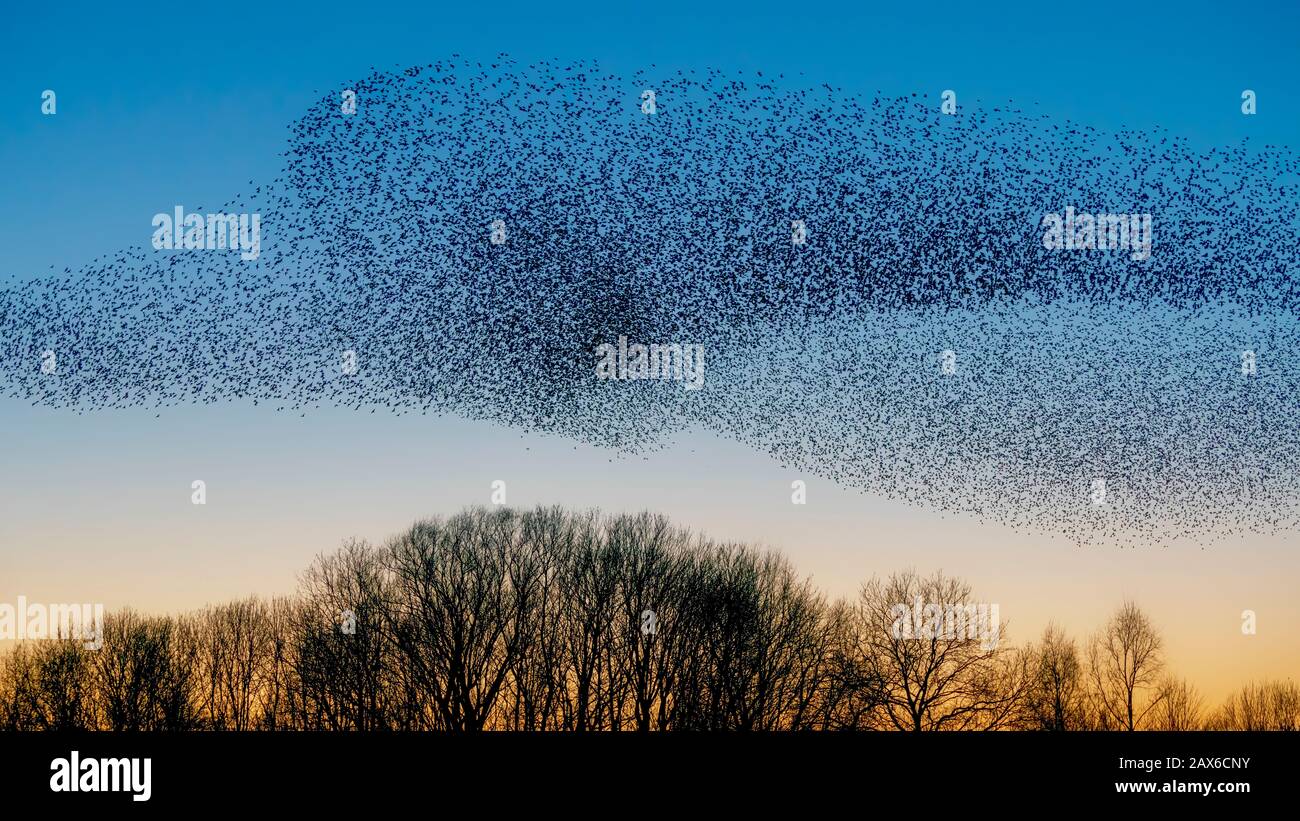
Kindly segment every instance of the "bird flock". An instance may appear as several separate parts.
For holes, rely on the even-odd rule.
[[[222,212],[260,214],[263,250],[254,261],[228,250],[154,250],[147,225],[122,251],[0,289],[0,395],[72,411],[240,402],[300,413],[326,405],[398,413],[454,414],[636,453],[665,446],[686,429],[736,438],[804,474],[921,506],[1091,543],[1164,544],[1187,538],[1203,545],[1237,533],[1293,533],[1300,521],[1300,352],[1296,158],[1287,147],[1243,144],[1200,152],[1162,129],[1105,131],[1005,104],[962,100],[947,114],[935,94],[855,94],[796,75],[649,68],[628,78],[583,61],[521,65],[502,54],[488,63],[460,58],[386,71],[328,92],[291,128],[280,174],[224,204]],[[707,375],[699,391],[670,380],[599,381],[595,350],[622,337],[647,344],[702,345]],[[1043,239],[1043,216],[1065,211],[1151,215],[1152,254],[1052,249]]]

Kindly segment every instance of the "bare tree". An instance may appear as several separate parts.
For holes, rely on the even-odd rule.
[[[883,707],[884,682],[878,678],[875,664],[865,656],[859,631],[862,621],[854,603],[839,601],[828,609],[825,620],[828,637],[826,652],[826,665],[827,675],[818,709],[818,726],[822,729],[847,730],[874,729],[874,718]]]
[[[799,579],[786,559],[770,551],[759,561],[758,588],[758,615],[750,659],[752,667],[751,687],[742,689],[742,702],[749,702],[742,714],[746,728],[803,730],[814,728],[820,700],[824,697],[829,680],[828,654],[831,638],[826,616],[827,604],[807,579]]]
[[[1213,714],[1208,723],[1209,729],[1252,731],[1300,731],[1300,687],[1289,680],[1248,684],[1228,698],[1226,702]]]
[[[568,615],[560,588],[560,576],[564,571],[564,560],[573,551],[574,519],[559,508],[540,508],[522,514],[520,524],[522,530],[519,549],[509,557],[509,573],[515,584],[513,617],[519,631],[519,641],[508,660],[509,672],[500,723],[504,728],[518,730],[551,730],[559,728],[559,706],[564,698],[565,668],[564,625]]]
[[[122,610],[105,618],[103,648],[90,654],[95,691],[98,695],[98,724],[106,729],[131,731],[195,729],[199,726],[193,688],[197,680],[194,674],[197,646],[192,633],[183,622],[168,617],[145,617],[131,610]]]
[[[13,730],[84,730],[96,728],[95,694],[91,678],[90,653],[81,640],[69,638],[20,643],[7,654],[0,666],[0,726]]]
[[[575,527],[570,549],[562,560],[563,569],[560,578],[560,592],[566,604],[567,617],[562,623],[565,634],[566,664],[565,698],[562,703],[564,727],[578,732],[605,728],[617,701],[614,697],[620,683],[608,663],[615,656],[614,645],[618,637],[619,575],[622,545],[604,539],[594,514],[588,514]]]
[[[396,688],[390,686],[393,675],[392,640],[390,632],[391,586],[378,552],[365,542],[351,541],[335,554],[321,557],[302,575],[300,604],[292,614],[294,676],[298,687],[291,709],[297,716],[297,725],[310,729],[344,729],[371,730],[392,728],[397,720]]]
[[[194,622],[199,644],[199,665],[202,684],[200,699],[206,725],[213,729],[245,731],[263,724],[268,706],[263,700],[270,694],[274,659],[273,644],[275,640],[270,610],[265,603],[254,597],[206,609],[196,616]]]
[[[386,555],[395,583],[393,633],[414,692],[428,711],[422,714],[430,727],[464,731],[485,729],[507,682],[512,662],[530,631],[519,618],[519,596],[528,584],[516,589],[513,571],[528,566],[511,560],[518,555],[521,529],[518,515],[508,510],[489,512],[476,508],[446,520],[427,520],[389,543]]]
[[[448,518],[422,521],[379,548],[354,540],[312,562],[293,597],[265,601],[249,598],[174,617],[151,617],[127,610],[108,615],[100,651],[71,638],[22,641],[0,656],[0,727],[17,730],[325,729],[330,730],[779,730],[1196,729],[1300,729],[1300,688],[1290,681],[1246,686],[1203,721],[1203,700],[1191,684],[1164,674],[1160,635],[1137,606],[1127,601],[1081,651],[1057,626],[1049,625],[1037,646],[1011,648],[993,607],[976,602],[968,584],[940,573],[926,577],[910,571],[867,582],[855,600],[830,603],[782,557],[744,545],[712,543],[649,513],[612,517],[551,507],[525,511],[472,509]]]
[[[293,625],[298,605],[295,599],[287,597],[277,597],[270,601],[266,609],[266,625],[270,639],[263,645],[267,654],[264,664],[264,669],[261,718],[258,728],[268,730],[295,728],[295,694],[301,690],[295,672]]]
[[[1025,695],[1023,726],[1029,729],[1060,731],[1087,729],[1090,724],[1087,707],[1086,679],[1076,644],[1056,625],[1050,624],[1045,630],[1039,645],[1031,650],[1031,679]]]
[[[675,678],[675,660],[685,633],[678,629],[683,607],[681,588],[685,571],[683,555],[690,541],[689,533],[672,528],[665,517],[642,514],[616,518],[605,527],[606,538],[619,545],[617,552],[621,559],[617,600],[618,633],[615,645],[618,653],[618,676],[626,684],[629,716],[633,728],[642,732],[671,725],[671,701]]]
[[[862,588],[856,613],[857,652],[862,666],[880,687],[877,724],[897,730],[992,729],[1009,724],[1027,684],[1027,661],[1003,647],[1006,626],[985,618],[985,636],[972,635],[970,617],[980,612],[967,583],[940,574],[925,578],[910,570],[890,577],[888,581],[872,580]],[[933,608],[924,625],[917,625],[908,608]],[[949,614],[966,617],[964,625],[954,617]]]
[[[1090,678],[1102,728],[1132,731],[1139,728],[1162,699],[1157,685],[1163,668],[1162,640],[1151,621],[1135,603],[1126,601],[1101,631],[1092,638],[1088,652]]]
[[[1168,675],[1159,682],[1159,692],[1155,708],[1148,720],[1150,729],[1172,731],[1185,731],[1202,729],[1204,723],[1203,714],[1203,699],[1195,687],[1183,679]]]

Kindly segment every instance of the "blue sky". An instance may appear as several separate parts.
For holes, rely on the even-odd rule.
[[[0,160],[6,170],[6,194],[0,201],[0,277],[31,275],[53,265],[72,265],[124,243],[147,244],[149,217],[173,202],[223,202],[249,181],[274,176],[287,125],[318,97],[377,66],[411,65],[454,53],[487,59],[504,50],[519,60],[579,56],[598,59],[611,70],[714,66],[805,74],[811,80],[869,92],[937,94],[951,87],[965,106],[981,97],[987,106],[1009,99],[1101,128],[1163,127],[1209,147],[1244,137],[1295,146],[1300,132],[1296,4],[1150,3],[1087,6],[1035,3],[845,3],[834,5],[777,3],[536,4],[503,1],[486,4],[262,4],[191,13],[182,8],[134,13],[109,4],[23,4],[8,10],[0,38]],[[1259,115],[1243,118],[1237,108],[1244,87],[1259,93]],[[40,93],[48,87],[58,93],[59,114],[40,117]]]

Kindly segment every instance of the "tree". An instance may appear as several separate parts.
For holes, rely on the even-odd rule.
[[[1300,731],[1300,687],[1290,680],[1248,684],[1229,697],[1219,710],[1214,713],[1208,723],[1209,729],[1252,731]]]
[[[861,590],[856,613],[857,649],[860,665],[880,688],[876,725],[899,730],[992,729],[1009,724],[1028,682],[1026,659],[1003,647],[1006,626],[985,618],[983,625],[973,632],[971,615],[978,626],[980,610],[967,584],[939,573],[926,578],[909,571],[891,576],[887,581],[872,579]],[[923,607],[930,615],[918,624],[913,612]]]
[[[1132,731],[1138,728],[1162,699],[1156,686],[1163,668],[1162,639],[1150,620],[1135,603],[1126,600],[1101,631],[1094,636],[1089,646],[1088,659],[1091,682],[1102,728]]]
[[[650,513],[610,516],[551,507],[523,511],[478,508],[417,523],[379,548],[354,539],[312,561],[293,596],[267,601],[251,597],[177,616],[144,616],[129,609],[109,614],[98,651],[75,639],[26,640],[0,655],[0,727],[17,730],[488,730],[781,730],[1196,729],[1294,730],[1300,727],[1300,688],[1290,681],[1247,685],[1204,721],[1203,699],[1189,683],[1164,673],[1160,634],[1137,606],[1127,601],[1081,651],[1059,627],[1050,624],[1035,646],[1011,648],[993,605],[979,604],[963,580],[910,571],[868,581],[854,600],[830,603],[780,555],[744,545],[711,542]]]
[[[630,724],[640,732],[671,727],[674,714],[673,697],[678,659],[682,658],[687,632],[680,628],[687,606],[682,597],[687,571],[686,555],[690,548],[691,534],[671,527],[665,517],[645,514],[617,517],[605,526],[606,538],[619,545],[617,552],[620,557],[616,615],[618,622],[618,674],[626,684]]]
[[[212,729],[247,731],[263,723],[271,706],[265,701],[272,691],[275,657],[272,646],[275,640],[270,608],[261,600],[250,598],[206,609],[195,617],[194,624],[198,640],[201,708],[206,726]]]
[[[514,574],[522,569],[531,573],[530,564],[513,560],[519,555],[521,530],[519,516],[512,511],[474,509],[445,520],[425,520],[388,544],[386,556],[394,580],[393,636],[427,727],[464,731],[485,729],[508,679],[511,664],[531,632],[524,615],[529,583]]]
[[[197,729],[199,724],[194,687],[198,680],[195,674],[198,648],[193,632],[185,622],[167,617],[145,617],[127,608],[105,618],[103,648],[89,654],[94,688],[98,695],[97,724],[105,729],[123,731],[178,730]]]
[[[1030,680],[1025,696],[1023,727],[1030,729],[1061,731],[1087,729],[1089,725],[1085,675],[1076,644],[1056,625],[1050,623],[1044,632],[1039,646],[1030,650],[1031,657]]]
[[[348,541],[336,554],[319,556],[300,579],[300,602],[289,617],[292,645],[290,650],[297,693],[289,693],[289,710],[296,715],[297,725],[308,729],[353,730],[390,729],[402,722],[403,690],[396,681],[393,637],[390,625],[394,592],[379,552],[363,541]]]
[[[79,639],[69,638],[17,644],[7,655],[0,666],[0,726],[12,730],[79,730],[96,729],[95,694],[91,677],[90,652]]]
[[[1155,708],[1149,719],[1150,729],[1172,731],[1184,731],[1201,729],[1204,723],[1202,715],[1203,699],[1195,687],[1183,679],[1168,675],[1161,680]]]

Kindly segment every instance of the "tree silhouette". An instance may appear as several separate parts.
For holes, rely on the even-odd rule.
[[[1154,710],[1149,719],[1149,729],[1172,731],[1198,730],[1204,728],[1203,709],[1203,700],[1196,688],[1185,680],[1172,675],[1166,675],[1160,682]]]
[[[1092,724],[1088,709],[1085,673],[1076,643],[1054,624],[1049,624],[1044,632],[1039,646],[1030,650],[1030,682],[1025,694],[1023,728],[1060,731],[1088,729]]]
[[[1161,700],[1161,693],[1157,687],[1163,664],[1161,637],[1145,613],[1134,602],[1126,601],[1101,631],[1094,636],[1089,646],[1088,660],[1100,725],[1106,729],[1136,730]]]
[[[0,727],[12,730],[308,730],[757,731],[790,730],[1194,729],[1293,730],[1300,728],[1300,690],[1290,681],[1247,685],[1204,719],[1203,701],[1192,685],[1165,672],[1159,633],[1134,602],[1126,602],[1081,653],[1074,641],[1050,624],[1037,644],[1016,649],[961,579],[909,571],[867,581],[856,599],[829,602],[780,555],[744,545],[717,543],[650,513],[611,516],[550,507],[527,510],[473,508],[449,517],[423,520],[378,546],[354,539],[310,563],[292,596],[268,600],[247,598],[176,616],[148,616],[127,609],[107,615],[100,650],[73,639],[19,641],[0,657]]]
[[[939,573],[926,578],[908,570],[891,576],[886,582],[874,578],[861,589],[856,621],[862,664],[870,670],[880,689],[880,713],[886,727],[899,730],[994,729],[1007,725],[1014,718],[1015,709],[1028,684],[1026,660],[1003,645],[1007,626],[987,624],[988,637],[971,639],[970,631],[937,621],[929,635],[899,635],[899,609],[915,602],[966,611],[976,603],[967,584]]]
[[[1210,719],[1208,725],[1211,729],[1226,730],[1242,730],[1295,731],[1300,730],[1300,688],[1293,681],[1272,681],[1248,684],[1232,695]]]

